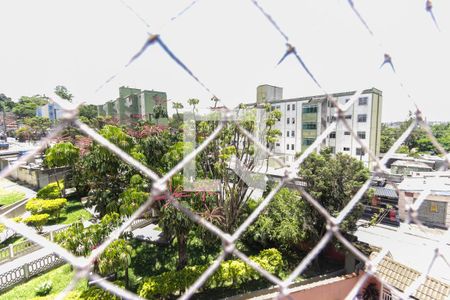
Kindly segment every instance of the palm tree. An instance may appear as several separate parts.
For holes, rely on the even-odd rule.
[[[172,104],[174,109],[175,109],[177,115],[177,119],[180,119],[179,111],[177,110],[181,109],[185,108],[184,107],[182,103],[178,102],[173,102]]]
[[[192,106],[193,108],[193,113],[195,113],[196,107],[196,105],[200,104],[199,103],[199,99],[192,98],[188,100],[188,104]]]

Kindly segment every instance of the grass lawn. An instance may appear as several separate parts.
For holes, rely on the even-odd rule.
[[[13,191],[9,191],[2,188],[0,188],[0,206],[7,205],[14,203],[21,200],[25,197],[25,194],[21,192]]]
[[[72,200],[68,199],[67,205],[61,213],[60,218],[57,220],[51,220],[46,224],[48,225],[59,224],[71,224],[75,222],[81,218],[83,218],[83,220],[87,220],[91,218],[91,214],[86,210],[81,202],[77,200]]]
[[[47,295],[45,299],[52,299],[68,285],[71,280],[73,276],[74,272],[70,270],[70,265],[64,265],[57,268],[17,286],[8,291],[4,294],[0,295],[0,299],[5,300],[28,299],[43,299],[43,297],[37,297],[35,294],[35,290],[38,286],[47,281],[51,280],[53,286],[51,291],[49,295]],[[73,293],[81,292],[86,289],[86,280],[81,280],[77,285]]]

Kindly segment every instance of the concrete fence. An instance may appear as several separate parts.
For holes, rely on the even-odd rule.
[[[12,260],[18,257],[23,256],[30,253],[35,251],[41,248],[39,245],[29,240],[26,240],[15,244],[11,244],[7,247],[0,249],[0,264],[2,264]],[[67,229],[70,226],[66,226],[43,234],[43,236],[47,238],[53,242],[54,235]]]
[[[0,293],[22,282],[26,281],[30,278],[43,272],[65,263],[65,261],[54,254],[50,254],[25,264],[2,274],[0,274]]]

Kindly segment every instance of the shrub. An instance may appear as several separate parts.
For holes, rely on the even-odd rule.
[[[49,214],[34,214],[36,215],[32,215],[25,219],[23,221],[28,225],[35,227],[35,228],[38,232],[42,232],[43,225],[44,225],[48,222],[49,216]]]
[[[60,180],[59,183],[59,188],[57,182],[54,182],[47,185],[41,189],[37,192],[37,196],[38,198],[47,199],[54,199],[59,198],[61,195],[60,187],[62,191],[63,189],[64,191],[64,180]]]
[[[138,291],[140,296],[150,299],[165,298],[178,292],[183,291],[193,284],[198,277],[209,267],[207,266],[189,266],[179,271],[172,271],[166,272],[160,275],[146,278]],[[207,281],[204,286],[205,288],[220,287],[227,287],[232,286],[236,287],[250,280],[255,280],[260,278],[260,274],[241,260],[229,260],[221,263],[217,271]],[[282,270],[283,262],[281,254],[277,249],[267,249],[260,252],[259,255],[249,257],[254,261],[271,273],[280,276]]]
[[[53,285],[52,286],[52,281],[46,281],[42,283],[35,289],[35,294],[38,296],[45,296],[49,294],[52,289]]]
[[[42,199],[35,198],[29,200],[26,205],[25,208],[33,214],[41,214],[45,213],[48,214],[53,217],[59,218],[60,213],[62,209],[63,209],[67,202],[67,199],[63,198],[59,198],[46,200]]]

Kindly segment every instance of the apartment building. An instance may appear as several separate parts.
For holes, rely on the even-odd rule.
[[[99,116],[110,116],[118,119],[122,123],[135,122],[139,120],[145,120],[155,122],[153,123],[168,125],[167,110],[167,96],[165,92],[142,90],[136,88],[124,87],[119,87],[119,97],[115,100],[109,101],[102,105],[97,106]]]
[[[283,99],[283,88],[269,85],[262,85],[257,87],[257,104],[270,103],[273,109],[281,110],[282,119],[274,126],[283,133],[275,145],[274,152],[283,156],[288,161],[292,161],[296,153],[302,152],[313,143],[318,136],[336,119],[336,110],[324,95],[309,96],[289,99]],[[374,88],[364,90],[358,99],[345,114],[345,118],[360,139],[364,141],[371,151],[378,156],[380,151],[382,92]],[[321,147],[330,147],[334,153],[344,152],[364,162],[367,166],[371,166],[371,159],[352,136],[341,120],[337,120],[336,130],[331,133],[322,144]],[[340,104],[345,104],[356,91],[332,94]]]

